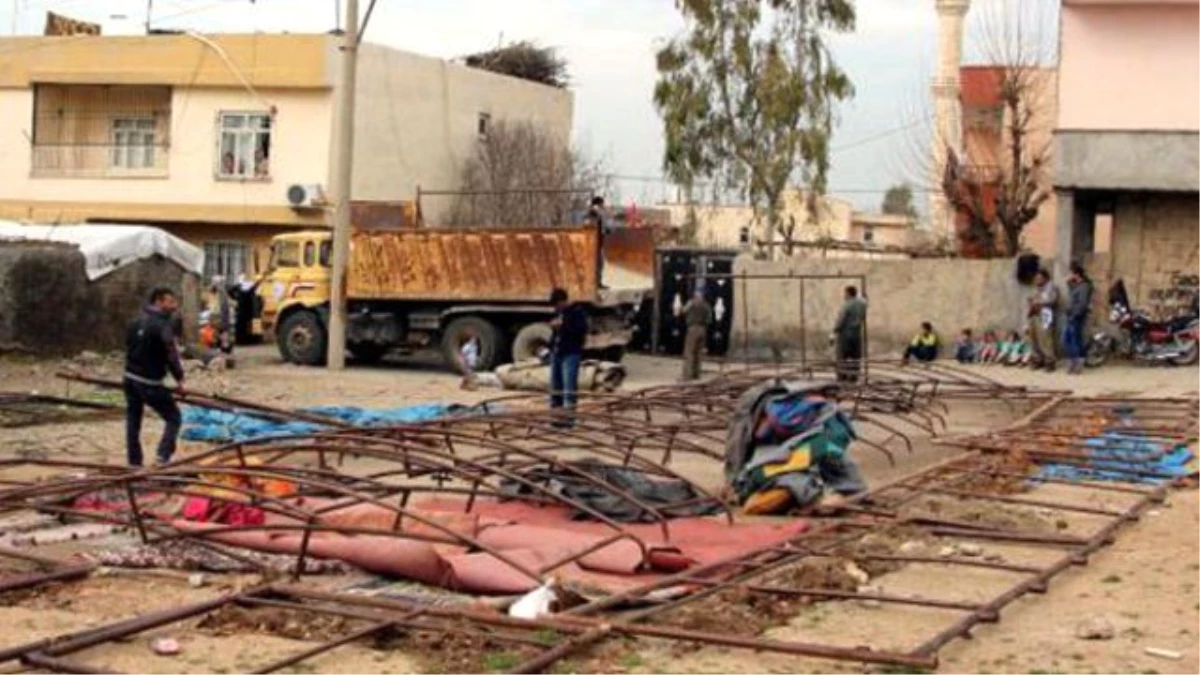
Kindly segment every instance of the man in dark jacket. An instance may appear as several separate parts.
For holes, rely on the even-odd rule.
[[[550,323],[554,330],[551,347],[550,407],[554,409],[562,408],[573,409],[576,403],[576,393],[578,386],[578,378],[582,355],[588,332],[588,322],[586,310],[578,304],[570,303],[567,292],[561,288],[556,288],[551,292],[550,301],[557,313]],[[570,424],[569,420],[564,419],[561,424]]]
[[[863,354],[863,334],[866,320],[867,308],[866,302],[858,297],[858,289],[854,286],[846,286],[845,291],[845,301],[839,313],[831,336],[836,348],[838,381],[854,382],[858,380]]]
[[[144,409],[147,405],[162,418],[165,424],[163,434],[157,449],[157,459],[159,463],[169,462],[174,453],[181,424],[181,413],[174,401],[172,393],[163,384],[168,371],[181,389],[184,376],[171,317],[178,308],[177,298],[171,290],[157,287],[151,294],[149,303],[138,317],[128,325],[126,337],[126,355],[123,385],[127,405],[126,422],[127,459],[131,466],[143,466],[143,456],[140,437]]]
[[[1068,279],[1068,301],[1063,339],[1068,362],[1068,371],[1074,375],[1082,372],[1086,354],[1085,330],[1093,294],[1093,286],[1081,264],[1074,262],[1070,266],[1070,275]]]

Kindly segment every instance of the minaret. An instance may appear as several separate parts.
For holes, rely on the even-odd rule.
[[[930,194],[930,206],[931,228],[934,235],[940,238],[950,236],[953,232],[953,213],[940,189],[946,164],[946,147],[952,148],[958,157],[962,157],[961,113],[960,90],[960,70],[965,19],[971,0],[935,0],[939,23],[938,68],[931,87],[934,107],[934,132],[931,139],[932,149],[932,171],[931,180],[934,188]]]

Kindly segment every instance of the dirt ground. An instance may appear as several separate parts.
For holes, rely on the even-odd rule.
[[[1193,489],[1174,492],[1167,503],[1121,533],[1115,544],[1094,555],[1087,566],[1073,568],[1053,579],[1047,594],[1027,596],[1005,609],[999,622],[977,628],[974,640],[955,640],[940,651],[942,672],[1140,672],[1187,673],[1200,671],[1198,650],[1200,549],[1200,501]],[[191,378],[190,387],[288,407],[329,404],[377,407],[436,402],[469,404],[504,394],[497,390],[464,391],[458,377],[427,359],[409,359],[374,367],[353,367],[335,378],[322,371],[280,363],[270,346],[240,350],[237,368],[218,375],[201,373]],[[185,581],[148,575],[105,575],[0,605],[0,648],[95,625],[118,618],[205,599],[248,582],[244,577],[217,577],[205,588],[191,588]],[[182,624],[82,653],[75,659],[133,672],[241,672],[312,645],[308,641],[261,634],[216,635]],[[942,610],[835,601],[800,608],[793,618],[765,632],[767,637],[907,650],[950,624],[956,615]],[[642,672],[863,672],[859,665],[718,649],[639,642],[626,644],[619,655],[600,661],[607,670]],[[1077,377],[996,367],[977,370],[1006,383],[1036,385],[1088,394],[1160,396],[1196,395],[1196,370],[1112,366]],[[70,458],[116,463],[123,462],[123,422],[117,419],[0,430],[0,454]],[[937,588],[940,599],[984,600],[1012,582],[1012,575],[935,566],[909,566],[870,581],[883,592]],[[290,672],[414,672],[431,668],[418,654],[354,644],[297,666]],[[945,458],[957,450],[916,438],[911,454],[896,446],[896,466],[880,453],[863,448],[857,456],[870,483],[879,484]],[[89,389],[53,378],[54,371],[70,363],[0,360],[0,390],[75,395]],[[1028,407],[979,401],[954,405],[948,416],[952,432],[963,433],[1002,426],[1028,412]],[[679,361],[636,356],[628,359],[627,389],[675,381]],[[986,554],[1021,563],[1047,563],[1048,550],[1006,545],[986,545]],[[721,473],[710,460],[685,459],[675,468],[713,488]],[[1112,624],[1116,636],[1106,641],[1082,641],[1075,636],[1078,623],[1100,617]],[[157,657],[149,649],[149,640],[163,634],[179,639],[184,651],[177,657]],[[485,671],[511,667],[509,655],[499,653],[480,664]],[[91,373],[118,377],[112,362],[83,363]],[[1072,488],[1058,486],[1037,491],[1069,502]],[[1172,660],[1145,654],[1146,647],[1177,651],[1183,658]],[[144,437],[147,444],[161,427],[151,414]],[[560,670],[590,667],[583,658],[558,665]],[[1070,522],[1071,531],[1087,532],[1085,517]]]

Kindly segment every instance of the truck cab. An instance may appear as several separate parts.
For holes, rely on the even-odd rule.
[[[305,231],[280,235],[272,239],[268,267],[259,280],[257,291],[261,304],[261,313],[258,319],[257,332],[262,335],[274,335],[284,359],[293,360],[291,352],[315,351],[318,346],[323,350],[325,345],[323,328],[304,322],[289,334],[283,334],[278,330],[290,317],[299,313],[313,313],[327,317],[330,289],[332,257],[332,234],[327,231]]]

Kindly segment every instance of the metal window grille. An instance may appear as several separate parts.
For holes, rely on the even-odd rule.
[[[247,263],[249,252],[248,245],[242,242],[230,241],[209,241],[204,244],[205,261],[204,266],[205,279],[211,280],[215,277],[220,276],[228,280],[236,279],[239,274],[248,273]]]

